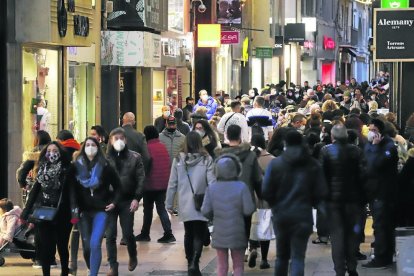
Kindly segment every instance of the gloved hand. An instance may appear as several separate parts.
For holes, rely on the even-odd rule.
[[[79,222],[79,218],[73,218],[70,220],[71,224],[75,225],[76,224]]]

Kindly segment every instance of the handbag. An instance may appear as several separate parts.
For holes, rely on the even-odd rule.
[[[272,217],[272,211],[269,209],[257,209],[257,211],[253,214],[252,218],[251,227],[250,239],[252,240],[261,241],[274,240],[275,236],[273,228]]]
[[[195,194],[193,186],[191,181],[190,178],[187,166],[187,164],[186,163],[185,168],[192,193],[193,193],[193,197],[195,208],[198,211],[200,211],[203,204],[204,196],[206,194]]]
[[[57,206],[56,207],[40,206],[35,208],[30,218],[39,221],[53,221],[56,216],[59,207],[61,202],[63,191],[63,189],[62,188]]]

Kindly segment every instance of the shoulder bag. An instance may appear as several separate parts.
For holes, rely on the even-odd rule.
[[[40,206],[35,208],[30,218],[36,221],[53,221],[56,216],[59,207],[61,202],[63,191],[63,187],[62,189],[57,206],[56,207]]]
[[[195,206],[195,209],[198,211],[200,211],[203,203],[204,197],[205,194],[195,194],[193,186],[191,181],[190,178],[188,170],[187,164],[185,164],[185,168],[192,193],[193,193],[193,197]]]

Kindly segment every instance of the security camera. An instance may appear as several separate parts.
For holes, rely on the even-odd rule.
[[[207,8],[202,2],[198,7],[198,12],[200,13],[204,13],[207,9]]]

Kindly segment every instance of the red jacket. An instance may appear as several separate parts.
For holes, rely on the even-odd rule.
[[[164,144],[158,139],[152,139],[147,142],[148,150],[151,160],[151,166],[150,171],[146,177],[145,182],[145,190],[154,191],[167,190],[170,173],[170,160],[168,152]]]

